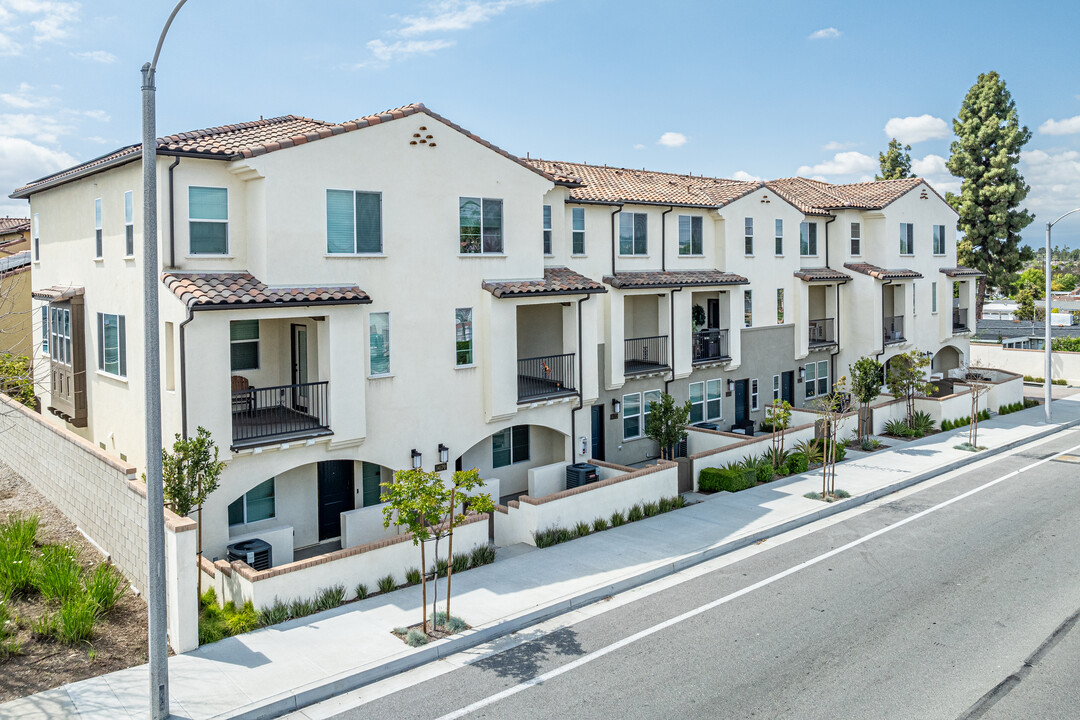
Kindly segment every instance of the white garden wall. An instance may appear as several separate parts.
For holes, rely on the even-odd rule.
[[[1043,377],[1045,373],[1045,355],[1044,350],[1004,348],[996,343],[973,343],[970,347],[972,363],[981,366],[996,368],[1023,376]],[[1065,379],[1069,384],[1076,385],[1080,384],[1080,352],[1053,351],[1051,357],[1052,379]]]

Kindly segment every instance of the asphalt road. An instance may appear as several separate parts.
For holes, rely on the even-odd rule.
[[[1080,605],[1080,464],[1052,460],[935,510],[936,505],[1080,443],[1080,432],[1066,432],[1047,443],[845,519],[807,535],[518,646],[332,715],[338,718],[440,718],[471,707],[464,718],[542,718],[1070,718],[1080,717],[1080,630],[1074,629]]]

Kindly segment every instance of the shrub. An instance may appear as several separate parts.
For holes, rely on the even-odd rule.
[[[260,616],[255,610],[251,601],[246,601],[240,610],[225,615],[225,620],[229,635],[235,635],[249,632],[258,628],[260,624]]]
[[[786,468],[787,474],[792,475],[804,473],[809,469],[809,464],[805,455],[799,452],[794,452],[789,456]]]
[[[780,472],[784,470],[792,453],[790,450],[782,450],[779,448],[770,448],[763,454],[762,459],[770,465],[775,471]]]
[[[685,498],[681,495],[677,495],[672,498],[672,509],[680,509],[686,506],[687,503]]]
[[[585,522],[578,522],[576,525],[574,530],[576,537],[584,537],[590,533],[590,525]]]
[[[990,415],[989,410],[983,409],[978,411],[977,415],[979,420],[980,421],[990,420]]]
[[[369,593],[369,590],[366,584],[360,581],[354,589],[355,595],[356,600],[362,600],[368,597]]]
[[[668,512],[673,509],[673,498],[668,498],[664,497],[659,500],[657,504],[659,513],[664,513]]]
[[[341,605],[344,601],[346,590],[344,585],[338,584],[323,589],[313,601],[315,606],[318,611],[323,611],[335,608]]]
[[[941,430],[944,432],[953,429],[952,421],[947,420],[943,420],[941,423]]]
[[[736,492],[753,486],[756,481],[756,470],[752,471],[730,468],[703,468],[699,476],[699,488],[704,491],[710,491],[714,492],[721,491]]]
[[[1068,382],[1064,379],[1055,379],[1057,380],[1052,380],[1052,384],[1055,385],[1066,386]]]
[[[575,535],[570,529],[553,526],[543,530],[535,531],[533,534],[534,543],[537,548],[545,548],[574,539]]]
[[[916,411],[912,416],[911,423],[911,427],[917,437],[921,437],[933,431],[935,423],[931,416],[926,411]]]
[[[913,437],[913,431],[903,419],[895,419],[887,422],[885,426],[886,434],[896,437]]]
[[[467,623],[460,618],[452,615],[447,618],[446,612],[440,611],[436,611],[434,618],[434,623],[437,627],[441,627],[447,632],[452,634],[460,632],[468,628]]]
[[[627,513],[627,522],[635,522],[644,518],[644,511],[640,505],[636,504],[630,508]]]
[[[472,550],[470,554],[470,567],[473,568],[495,562],[496,554],[495,546],[488,544],[483,545],[479,545]]]
[[[89,641],[92,635],[94,623],[97,619],[97,606],[90,598],[80,595],[73,595],[66,598],[62,603],[57,616],[56,634],[65,643],[71,645]]]
[[[469,568],[469,555],[466,553],[460,553],[454,555],[451,562],[451,568],[454,574],[455,573],[463,572]]]
[[[1036,407],[1039,403],[1035,399],[1031,398],[1025,398],[1023,402],[1025,408],[1029,408]]]
[[[846,499],[851,497],[850,493],[846,491],[841,489],[837,489],[834,493],[835,497],[839,499]]]
[[[125,590],[122,584],[123,578],[114,568],[108,565],[102,564],[96,567],[94,571],[85,577],[85,592],[97,605],[102,614],[108,613],[123,595]]]
[[[804,494],[805,498],[813,500],[822,500],[822,494],[815,492],[811,492]]]
[[[404,574],[407,585],[415,585],[421,583],[421,571],[417,568],[408,568]]]
[[[428,636],[418,628],[413,628],[407,631],[405,639],[406,643],[412,647],[419,647],[428,643]]]
[[[862,450],[866,451],[870,451],[875,450],[881,447],[882,443],[878,440],[873,438],[867,438],[862,441],[861,446]]]
[[[258,612],[258,621],[260,626],[269,626],[278,624],[289,620],[289,606],[275,597],[274,603],[270,606]],[[363,587],[363,584],[357,587],[359,592],[359,587]],[[366,586],[364,588],[366,597]]]
[[[605,518],[601,517],[597,517],[592,524],[592,528],[594,532],[599,532],[605,530],[609,528],[608,522]]]
[[[660,506],[658,502],[647,502],[642,504],[642,510],[646,518],[647,517],[652,517],[660,513]]]
[[[758,463],[755,469],[755,479],[757,483],[764,483],[771,482],[775,476],[775,471],[771,461]]]
[[[618,527],[625,524],[626,520],[625,516],[621,512],[617,511],[611,515],[610,519],[610,523],[612,527]]]
[[[379,579],[377,584],[380,593],[388,593],[394,591],[397,587],[395,579],[390,573],[382,578]]]
[[[50,545],[42,548],[41,554],[34,560],[33,580],[34,584],[46,599],[57,602],[63,602],[69,598],[81,595],[82,587],[82,569],[76,559],[76,552],[68,546]]]
[[[802,454],[807,459],[808,468],[817,465],[821,464],[823,457],[822,448],[822,444],[818,439],[813,439],[809,441],[801,441],[795,444],[795,452]]]

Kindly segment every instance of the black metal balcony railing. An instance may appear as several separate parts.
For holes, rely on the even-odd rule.
[[[624,342],[624,374],[637,374],[663,370],[668,368],[667,336],[648,337],[627,339]]]
[[[836,344],[834,329],[834,318],[827,318],[823,319],[809,320],[808,333],[809,347],[820,347]]]
[[[294,439],[329,434],[329,381],[315,382],[240,390],[232,393],[233,445],[257,444],[261,441],[275,438]]]
[[[954,331],[966,331],[968,328],[968,308],[954,308],[953,313],[952,326]]]
[[[692,346],[693,362],[697,363],[730,359],[727,329],[708,329],[693,333],[692,340]]]
[[[900,342],[904,341],[903,324],[903,316],[895,316],[889,317],[887,316],[883,318],[883,341],[887,344]]]
[[[575,353],[518,359],[518,402],[523,403],[548,398],[570,395],[576,392],[575,379]]]

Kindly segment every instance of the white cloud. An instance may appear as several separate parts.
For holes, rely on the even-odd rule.
[[[53,42],[67,38],[72,24],[77,20],[80,6],[79,2],[71,2],[52,0],[0,0],[0,41],[0,54],[9,55],[16,55],[21,53],[24,48],[11,37],[25,37],[30,36],[35,43]]]
[[[49,106],[56,102],[56,98],[36,95],[32,93],[33,87],[23,81],[15,93],[0,93],[0,102],[20,110],[40,108]]]
[[[108,122],[111,120],[111,116],[104,110],[64,110],[67,114],[85,117],[101,122]]]
[[[845,150],[855,146],[856,143],[852,142],[848,142],[830,141],[823,146],[821,150],[833,152]]]
[[[1041,134],[1054,135],[1064,135],[1080,133],[1080,115],[1060,120],[1049,119],[1040,125],[1038,130]]]
[[[912,158],[912,173],[926,180],[942,195],[946,192],[959,193],[961,181],[948,171],[945,158],[935,154],[928,154],[924,158]]]
[[[548,0],[499,0],[484,2],[453,0],[444,0],[431,6],[431,11],[428,15],[408,16],[401,18],[403,26],[394,32],[399,35],[407,37],[428,33],[466,30],[477,24],[485,22],[513,7],[539,4]]]
[[[21,54],[22,50],[22,46],[11,38],[7,33],[0,32],[0,56],[13,56]]]
[[[1020,169],[1031,188],[1025,204],[1044,221],[1051,220],[1058,215],[1076,207],[1080,196],[1080,152],[1073,150],[1065,150],[1058,152],[1038,150],[1022,151]]]
[[[832,160],[811,166],[800,166],[796,174],[803,176],[813,176],[817,179],[823,179],[823,176],[838,175],[863,175],[874,172],[879,168],[877,160],[859,152],[853,151],[835,153]]]
[[[76,162],[74,158],[64,152],[47,148],[22,138],[0,136],[0,187],[6,188],[0,197],[5,197],[10,190],[23,185],[32,180],[71,166]],[[1,212],[16,212],[26,215],[28,207],[25,201],[5,201],[0,199]]]
[[[633,149],[638,150],[642,150],[646,148],[647,147],[643,144],[638,143],[633,145]]]
[[[843,33],[834,27],[826,27],[818,30],[809,35],[808,39],[812,40],[831,39],[838,39]]]
[[[949,135],[949,127],[943,119],[926,114],[919,116],[912,116],[901,118],[891,118],[886,124],[884,130],[887,136],[894,138],[905,144],[916,143],[931,139],[944,138]]]
[[[682,133],[669,131],[662,133],[657,143],[666,147],[675,148],[683,146],[688,142],[688,138]]]
[[[111,53],[103,50],[90,51],[70,54],[74,57],[81,58],[104,64],[110,64],[115,62],[119,59]]]
[[[742,170],[739,170],[732,174],[731,178],[735,180],[744,181],[759,181],[762,179],[760,177],[752,175]]]
[[[0,137],[29,137],[39,142],[51,144],[56,143],[59,136],[68,134],[72,131],[70,127],[49,116],[29,113],[18,113],[16,114],[0,114]]]
[[[418,54],[424,54],[433,52],[455,45],[454,41],[446,40],[420,40],[398,41],[389,44],[377,39],[368,42],[366,46],[371,52],[374,58],[374,62],[362,63],[356,67],[360,67],[375,64],[384,64]]]

